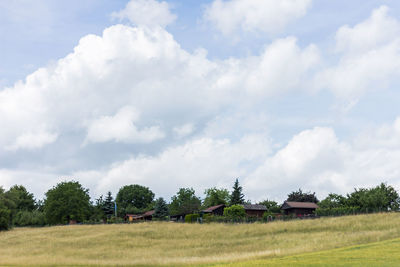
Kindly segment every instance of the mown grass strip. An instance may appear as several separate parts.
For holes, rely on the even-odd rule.
[[[213,266],[217,267],[230,267],[265,266],[329,266],[361,266],[365,267],[370,266],[400,266],[400,238],[396,239],[348,247],[318,252],[308,253],[292,256],[281,257],[261,260],[257,260],[226,264],[219,264]]]

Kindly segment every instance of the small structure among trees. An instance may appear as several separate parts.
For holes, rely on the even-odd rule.
[[[303,202],[285,201],[281,207],[282,210],[284,211],[285,215],[289,215],[302,216],[314,214],[316,209],[319,208],[317,204],[313,202]]]
[[[213,206],[208,208],[204,210],[203,211],[204,214],[210,214],[214,215],[221,216],[224,214],[224,210],[226,206],[225,204],[221,204],[219,205]]]
[[[242,204],[243,207],[247,216],[251,217],[255,217],[262,218],[265,212],[269,211],[268,210],[266,207],[266,206],[259,204]]]

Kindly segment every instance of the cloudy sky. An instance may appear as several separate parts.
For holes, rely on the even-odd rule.
[[[190,0],[186,1],[126,0],[73,0],[63,1],[41,0],[0,0],[0,185],[7,188],[15,184],[23,184],[39,198],[59,181],[74,179],[80,181],[96,197],[110,190],[115,194],[121,186],[136,183],[150,187],[156,194],[169,199],[180,187],[193,187],[200,197],[205,188],[216,186],[230,189],[235,178],[239,177],[247,199],[255,201],[267,198],[282,201],[288,193],[299,188],[315,191],[321,199],[330,192],[345,193],[356,187],[369,187],[385,181],[400,190],[400,2],[396,0],[278,0]]]

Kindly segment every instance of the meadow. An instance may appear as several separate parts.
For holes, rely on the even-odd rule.
[[[340,265],[339,258],[346,259],[350,254],[362,261],[369,252],[378,257],[377,261],[382,260],[383,254],[400,250],[400,240],[394,240],[400,237],[400,213],[386,213],[307,220],[281,221],[264,224],[185,224],[165,222],[156,222],[116,225],[79,225],[36,228],[16,228],[10,231],[0,233],[0,265],[131,265],[150,266],[159,265],[170,266],[185,265],[222,266],[285,265],[289,266],[293,264],[307,266],[311,264]],[[392,257],[393,266],[400,264],[400,257]]]

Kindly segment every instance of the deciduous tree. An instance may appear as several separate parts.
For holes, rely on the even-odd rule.
[[[71,220],[82,221],[86,219],[89,215],[90,211],[90,198],[88,193],[88,189],[83,188],[79,182],[72,181],[68,182],[61,182],[51,189],[46,193],[46,198],[44,204],[44,209],[47,221],[51,224],[66,224]]]
[[[195,190],[192,188],[180,188],[176,195],[171,198],[170,211],[171,215],[184,214],[189,214],[200,209],[201,204],[201,200],[195,195]]]
[[[204,193],[206,196],[203,202],[203,207],[206,208],[222,204],[228,205],[230,200],[230,195],[227,189],[218,189],[214,187],[212,188],[206,189]]]
[[[298,191],[294,191],[289,194],[287,200],[287,201],[302,202],[311,202],[318,203],[319,201],[316,196],[315,191],[314,193],[308,192],[303,192],[300,188]]]
[[[128,213],[140,213],[145,211],[151,207],[155,194],[147,187],[135,184],[133,185],[127,185],[122,187],[119,191],[116,198],[118,212],[119,216],[124,216]]]

